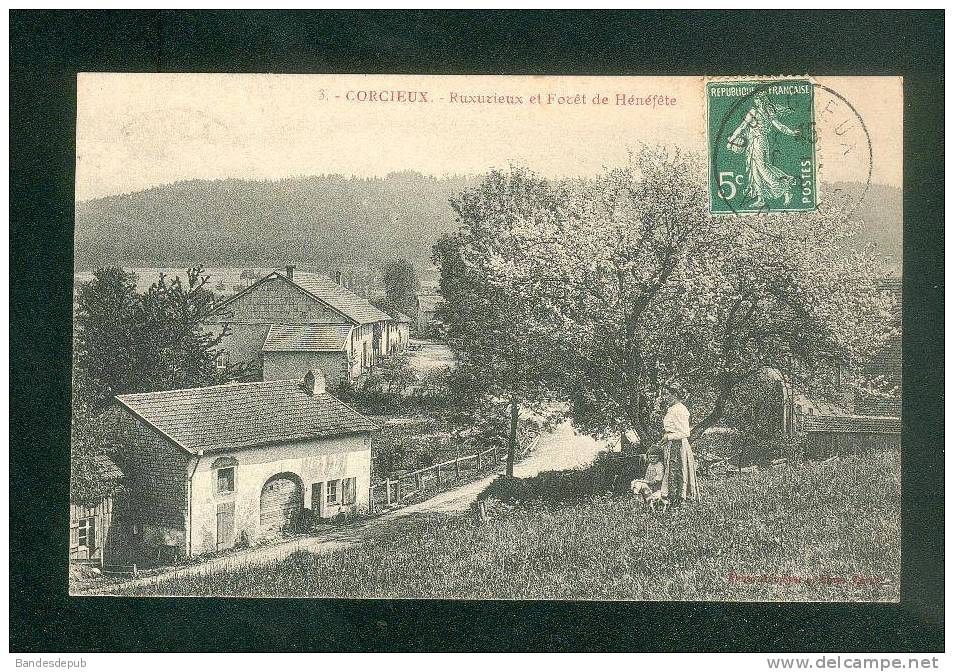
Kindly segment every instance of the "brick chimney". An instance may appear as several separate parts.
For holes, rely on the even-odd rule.
[[[335,272],[335,280],[336,284],[341,285],[341,271],[339,270]]]
[[[326,393],[326,379],[320,369],[312,369],[305,374],[303,382],[303,389],[311,396],[316,396]]]
[[[293,265],[287,265],[286,268],[286,276],[289,280],[293,280],[294,278],[294,274],[295,266]]]

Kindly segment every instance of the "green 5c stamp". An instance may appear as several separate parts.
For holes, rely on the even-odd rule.
[[[816,164],[814,136],[814,84],[805,79],[778,79],[765,81],[708,81],[706,88],[708,134],[710,211],[715,214],[736,214],[814,210],[817,204]]]

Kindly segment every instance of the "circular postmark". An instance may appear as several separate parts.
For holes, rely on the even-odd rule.
[[[872,142],[863,118],[844,96],[824,85],[804,79],[776,79],[765,81],[721,81],[708,83],[706,88],[710,150],[709,190],[712,214],[755,214],[816,210],[823,193],[826,200],[837,198],[850,202],[849,212],[853,212],[864,199],[871,182],[872,170]],[[820,175],[826,175],[830,181],[822,185]]]

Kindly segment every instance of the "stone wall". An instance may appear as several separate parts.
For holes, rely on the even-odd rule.
[[[189,478],[195,459],[118,404],[109,411],[115,420],[115,431],[122,450],[121,459],[126,477],[127,498],[123,517],[124,523],[139,528],[133,533],[137,538],[138,545],[147,553],[161,544],[176,544],[185,554],[188,519]]]
[[[262,380],[282,380],[301,379],[308,370],[315,369],[320,369],[325,377],[328,389],[332,390],[343,382],[347,382],[348,372],[348,361],[344,352],[262,352]]]

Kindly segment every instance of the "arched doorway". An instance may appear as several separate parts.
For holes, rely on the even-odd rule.
[[[296,474],[285,472],[272,476],[263,486],[261,494],[259,535],[263,537],[275,536],[281,533],[283,529],[289,529],[299,520],[303,505],[303,488],[301,480]]]

